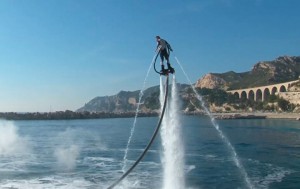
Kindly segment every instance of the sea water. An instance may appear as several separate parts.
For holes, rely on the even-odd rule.
[[[122,175],[123,158],[128,139],[128,132],[132,125],[133,118],[114,119],[77,120],[61,121],[0,121],[0,188],[38,189],[43,188],[79,188],[86,189],[106,188]],[[218,120],[218,124],[234,146],[255,188],[267,189],[284,188],[299,188],[300,184],[300,127],[298,121],[288,120],[273,120]],[[243,177],[235,165],[227,148],[211,125],[210,119],[205,116],[182,116],[180,122],[182,126],[182,133],[185,155],[185,186],[192,189],[229,188],[244,188],[244,182]],[[115,188],[163,188],[162,148],[160,138],[158,137],[144,159],[128,177],[125,182]],[[132,139],[130,151],[128,155],[128,165],[132,164],[144,149],[153,132],[158,120],[157,116],[150,118],[140,118]]]
[[[201,95],[199,95],[191,81],[186,73],[183,68],[180,62],[176,56],[175,58],[179,66],[189,82],[191,87],[196,95],[197,99],[200,101],[201,105],[205,112],[210,118],[213,126],[216,130],[219,135],[227,146],[229,151],[232,155],[232,158],[235,164],[239,169],[241,176],[242,174],[245,181],[245,186],[243,186],[250,189],[254,189],[255,188],[251,182],[251,180],[248,175],[248,174],[240,160],[238,155],[234,147],[231,143],[229,139],[227,137],[223,132],[219,125],[215,120],[208,108],[206,106],[203,100]]]

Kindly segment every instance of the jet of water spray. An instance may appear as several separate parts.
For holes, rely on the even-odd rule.
[[[56,157],[58,164],[59,168],[64,170],[71,171],[75,169],[76,165],[76,160],[78,157],[80,153],[79,148],[77,145],[72,145],[69,147],[59,147],[55,150],[54,155]]]
[[[251,182],[246,171],[244,167],[241,163],[235,149],[232,145],[229,140],[223,133],[215,119],[212,115],[207,107],[206,107],[202,98],[201,95],[199,95],[191,81],[184,70],[179,60],[175,57],[176,60],[181,69],[188,81],[197,98],[200,102],[202,107],[208,116],[209,116],[213,126],[214,126],[217,131],[219,135],[225,143],[230,150],[233,159],[235,164],[239,169],[241,173],[243,176],[248,188],[253,189],[254,187]]]
[[[28,140],[24,137],[20,136],[18,129],[13,123],[13,122],[8,121],[0,120],[0,158],[3,157],[19,156],[22,157],[26,154],[30,154],[30,150]]]
[[[171,95],[170,101],[170,105],[165,115],[161,130],[161,134],[163,151],[163,166],[164,172],[163,185],[163,189],[185,189],[184,166],[184,151],[182,139],[181,134],[181,128],[178,103],[179,105],[178,98],[177,87],[176,82],[175,75],[173,75]],[[161,95],[163,92],[161,89]]]

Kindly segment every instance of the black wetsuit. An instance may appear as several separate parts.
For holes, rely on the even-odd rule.
[[[169,44],[166,40],[162,39],[161,38],[159,42],[158,40],[158,43],[157,48],[160,48],[160,52],[161,64],[163,64],[164,58],[167,60],[167,63],[171,63],[169,62],[169,58],[170,50],[172,50]]]

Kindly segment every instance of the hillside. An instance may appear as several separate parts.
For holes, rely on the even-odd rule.
[[[233,89],[246,88],[285,82],[298,79],[300,72],[300,56],[294,56],[292,57],[285,56],[279,57],[275,60],[271,61],[264,61],[256,63],[253,67],[251,71],[240,73],[238,73],[231,71],[224,73],[211,73],[207,74],[196,82],[195,86],[209,103],[220,105],[229,98],[223,90]],[[111,96],[96,97],[77,110],[77,112],[110,112],[114,113],[135,112],[138,104],[140,91],[120,91],[118,94]],[[159,86],[155,86],[147,89],[143,92],[143,96],[140,107],[140,111],[146,113],[151,113],[159,111]],[[178,84],[179,98],[181,101],[181,110],[192,111],[200,107],[190,86],[185,84]],[[205,89],[212,89],[216,91],[209,91]]]
[[[112,96],[97,97],[93,99],[77,110],[77,112],[82,112],[86,111],[91,112],[112,112],[116,113],[123,112],[132,112],[136,110],[138,104],[139,98],[140,90],[130,92],[132,91],[121,91],[117,94]],[[143,96],[141,100],[140,110],[143,112],[150,112],[159,109],[159,86],[155,86],[147,89],[143,92]],[[189,86],[184,84],[178,84],[178,89],[180,93],[184,93],[184,90]]]
[[[251,71],[241,73],[237,73],[233,71],[231,71],[224,73],[211,73],[207,74],[196,82],[196,87],[201,88],[211,88],[211,89],[215,88],[227,90],[230,89],[234,89],[254,87],[273,84],[290,81],[298,79],[300,72],[300,56],[293,56],[291,57],[287,56],[283,56],[271,61],[263,61],[256,63],[253,67]]]

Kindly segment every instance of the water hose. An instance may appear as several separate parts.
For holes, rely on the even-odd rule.
[[[156,61],[158,57],[158,55],[161,53],[158,51],[156,56],[154,60],[154,68],[155,72],[161,75],[161,72],[157,71],[156,66]]]
[[[170,76],[166,75],[165,90],[165,94],[163,106],[159,121],[153,134],[152,137],[143,152],[131,167],[117,180],[111,185],[106,189],[112,189],[126,177],[138,164],[143,158],[149,149],[153,142],[156,136],[157,135],[161,125],[164,115],[167,104],[168,90],[169,81],[169,77]],[[156,57],[157,59],[157,56]]]

